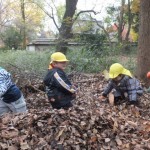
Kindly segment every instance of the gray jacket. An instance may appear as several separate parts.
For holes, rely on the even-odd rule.
[[[124,97],[124,93],[127,93],[129,101],[135,101],[137,100],[137,96],[140,95],[144,94],[143,93],[143,90],[138,79],[134,78],[134,77],[132,78],[126,75],[122,78],[122,79],[118,84],[116,83],[112,80],[110,80],[107,86],[104,90],[103,95],[104,96],[106,97],[112,90],[113,89],[114,89],[119,92],[120,92],[123,97]]]

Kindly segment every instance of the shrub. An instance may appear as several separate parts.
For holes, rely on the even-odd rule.
[[[10,28],[6,28],[8,29],[4,31],[1,35],[3,41],[6,47],[8,47],[8,49],[18,49],[19,46],[22,41],[23,38],[22,37],[20,33],[19,34],[19,30],[18,32],[14,27],[8,27]]]

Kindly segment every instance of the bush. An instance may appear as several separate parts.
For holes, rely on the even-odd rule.
[[[18,49],[19,46],[22,41],[23,38],[22,37],[20,33],[19,34],[19,30],[18,32],[14,27],[8,27],[10,28],[6,28],[8,29],[4,31],[1,36],[5,45],[8,49]]]
[[[118,56],[116,57],[117,56],[112,57],[110,53],[110,55],[101,54],[100,56],[92,56],[92,51],[91,54],[89,53],[84,49],[76,50],[71,50],[71,48],[67,54],[70,59],[70,63],[68,64],[70,64],[69,71],[73,71],[84,72],[91,73],[103,71],[103,70],[108,69],[111,64],[119,61],[119,57]]]
[[[0,52],[0,66],[7,68],[9,68],[10,65],[13,65],[20,69],[26,71],[24,72],[28,72],[36,74],[43,77],[45,74],[47,70],[49,62],[50,56],[53,51],[35,52],[22,51],[18,50],[16,51],[8,50],[10,51]],[[15,70],[15,67],[14,68]]]
[[[92,73],[96,73],[101,72],[106,69],[108,70],[111,64],[117,62],[123,64],[124,66],[132,71],[134,71],[136,66],[136,62],[135,55],[125,56],[127,55],[121,55],[115,54],[115,50],[106,49],[107,56],[104,52],[103,55],[97,56],[93,56],[89,54],[86,50],[76,46],[77,47],[70,47],[67,54],[67,58],[70,60],[66,71],[69,72],[75,71],[79,72]],[[0,66],[5,68],[7,69],[11,65],[15,66],[21,69],[25,72],[29,73],[34,74],[43,78],[43,77],[46,73],[50,60],[50,56],[54,51],[55,50],[47,51],[36,52],[22,51],[19,50],[15,51],[10,50],[4,52],[0,51]]]
[[[106,38],[106,36],[102,34],[86,34],[82,33],[84,34],[80,34],[78,38],[78,42],[84,43],[85,45],[83,48],[83,50],[86,50],[88,54],[89,53],[91,55],[96,56],[98,55],[99,56],[104,52],[106,48],[104,42],[105,44]]]

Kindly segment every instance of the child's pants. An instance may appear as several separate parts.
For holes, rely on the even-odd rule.
[[[5,103],[2,99],[1,97],[0,100],[0,116],[4,115],[3,114],[11,112],[16,113],[20,113],[27,112],[27,109],[25,100],[23,96],[23,94],[17,101],[9,103]]]
[[[122,97],[122,95],[120,91],[114,89],[112,93],[114,94],[114,97]],[[128,97],[128,95],[125,91],[125,93],[123,93],[123,97],[126,98]]]
[[[132,105],[133,103],[134,105],[138,105],[139,103],[138,100],[140,95],[137,93],[137,100],[136,101],[129,101],[128,94],[127,92],[123,93],[123,96],[120,91],[117,90],[113,90],[114,98],[115,98],[115,103],[117,104],[118,103],[119,104],[122,101],[123,102],[126,101],[128,105]],[[121,101],[120,100],[121,100]],[[123,101],[122,100],[123,100]]]

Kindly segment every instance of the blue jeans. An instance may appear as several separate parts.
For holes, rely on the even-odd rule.
[[[1,116],[6,113],[20,113],[27,112],[27,109],[25,100],[23,96],[23,94],[17,101],[9,103],[5,103],[2,99],[1,97],[0,100],[0,116]]]

